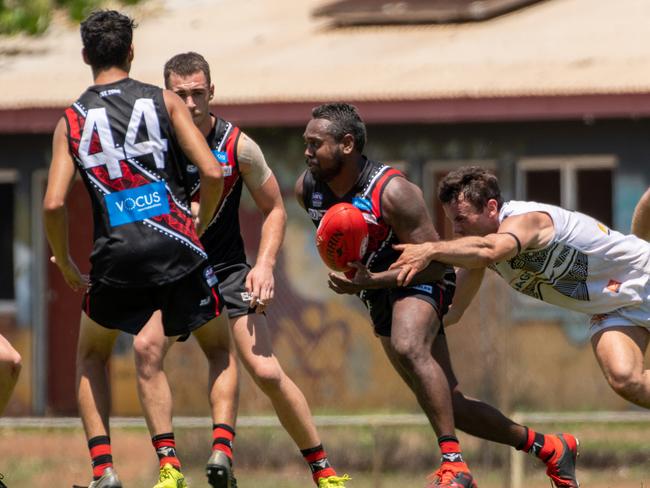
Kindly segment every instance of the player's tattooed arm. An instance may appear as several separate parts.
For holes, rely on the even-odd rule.
[[[553,222],[548,214],[540,212],[532,212],[510,217],[503,221],[496,232],[485,236],[470,236],[448,241],[426,242],[414,245],[404,244],[395,245],[394,248],[402,252],[397,261],[391,265],[391,269],[401,269],[398,282],[403,285],[409,284],[416,275],[432,261],[438,261],[455,266],[469,269],[484,268],[491,264],[509,259],[526,249],[543,247],[549,243],[554,233]]]
[[[66,282],[72,289],[77,290],[85,288],[88,283],[88,277],[81,274],[69,253],[68,228],[68,218],[65,205],[66,199],[74,180],[76,169],[68,148],[67,131],[67,126],[63,118],[58,122],[53,136],[52,159],[49,171],[47,188],[43,203],[44,220],[46,233],[53,255],[51,259],[60,269]]]
[[[264,214],[264,220],[261,231],[261,238],[256,263],[248,274],[246,280],[246,288],[251,297],[250,306],[255,306],[258,313],[264,312],[265,307],[274,299],[274,282],[273,271],[280,248],[284,237],[287,217],[279,185],[275,176],[265,162],[261,149],[253,140],[242,134],[238,143],[238,155],[243,179],[257,207]]]

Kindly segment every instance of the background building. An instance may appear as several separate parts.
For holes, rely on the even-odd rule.
[[[302,132],[312,107],[327,100],[355,103],[369,126],[369,157],[396,164],[423,188],[435,222],[443,237],[451,235],[435,196],[436,183],[449,170],[468,163],[486,165],[499,175],[506,197],[545,201],[592,214],[613,228],[628,233],[633,206],[650,183],[650,32],[647,28],[650,6],[646,0],[564,0],[495,2],[421,2],[344,1],[329,9],[312,0],[151,1],[132,11],[140,25],[135,34],[134,78],[161,85],[163,62],[178,52],[196,50],[209,60],[216,89],[214,113],[237,123],[260,143],[281,184],[289,213],[288,232],[276,273],[277,299],[269,313],[279,357],[318,411],[417,410],[415,401],[388,365],[360,304],[354,298],[334,296],[325,285],[326,274],[313,245],[314,228],[292,198],[293,183],[303,168]],[[89,69],[81,61],[78,27],[58,22],[42,38],[0,38],[0,246],[0,332],[13,342],[24,357],[25,368],[8,412],[16,414],[74,414],[74,361],[80,297],[69,291],[48,258],[40,214],[53,129],[64,108],[92,81]],[[628,408],[605,384],[588,344],[587,318],[515,296],[496,279],[489,279],[463,322],[448,331],[457,372],[466,391],[510,410]],[[204,365],[195,343],[174,346],[167,362],[176,393],[176,413],[206,413],[204,378],[191,383],[184,378]],[[112,367],[115,413],[138,414],[129,337],[119,340]],[[88,199],[79,181],[70,194],[73,252],[80,258],[88,255],[92,233]],[[250,202],[243,202],[244,228],[251,260],[256,249],[261,219]],[[268,411],[269,405],[254,388],[243,387],[242,412]],[[508,3],[508,13],[497,10]]]

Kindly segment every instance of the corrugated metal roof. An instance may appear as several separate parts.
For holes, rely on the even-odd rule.
[[[543,0],[390,0],[337,0],[314,10],[313,15],[327,17],[336,25],[367,25],[448,23],[486,20]]]
[[[231,0],[203,1],[151,0],[134,13],[140,25],[135,34],[135,60],[131,76],[152,83],[162,83],[162,65],[173,54],[191,49],[203,53],[211,64],[216,88],[216,103],[294,102],[333,99],[380,101],[505,97],[513,96],[650,93],[650,2],[646,0],[551,0],[481,23],[446,25],[334,28],[310,15],[319,2],[312,0]],[[78,27],[58,21],[42,39],[6,38],[0,40],[0,108],[65,106],[92,81],[90,71],[81,60]]]

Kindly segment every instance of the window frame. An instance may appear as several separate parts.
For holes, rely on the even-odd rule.
[[[13,205],[14,220],[15,222],[17,208],[16,203],[16,187],[19,180],[19,172],[17,169],[5,168],[0,168],[0,184],[11,184],[14,186]],[[14,291],[14,299],[0,299],[0,314],[4,315],[9,314],[16,314],[16,307],[15,288]],[[15,285],[15,269],[11,269],[11,275]],[[12,249],[13,247],[14,235],[12,231],[11,237],[12,241]]]
[[[602,154],[598,155],[587,155],[524,157],[519,160],[516,166],[515,193],[517,200],[526,200],[525,172],[532,170],[559,170],[560,176],[560,206],[569,210],[577,210],[577,171],[584,169],[610,169],[613,174],[618,165],[618,158],[611,154]]]

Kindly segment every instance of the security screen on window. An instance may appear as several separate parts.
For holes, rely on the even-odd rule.
[[[532,169],[523,169],[524,191],[522,199],[555,205],[581,212],[591,216],[611,227],[613,222],[612,198],[613,170],[609,168],[597,168],[579,167],[566,168]]]

